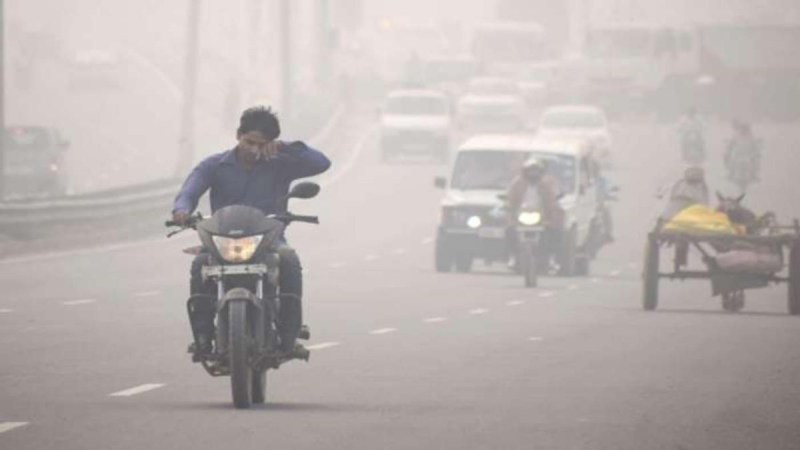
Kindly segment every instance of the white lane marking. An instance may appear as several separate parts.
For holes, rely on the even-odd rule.
[[[397,331],[397,329],[395,328],[380,328],[382,329],[378,329],[370,331],[369,334],[374,335],[379,335],[388,334]]]
[[[598,278],[592,278],[591,281],[593,283],[599,283],[600,281],[600,279]]]
[[[377,260],[379,258],[375,255],[369,254],[371,255],[366,255],[364,258],[364,260],[368,262]]]
[[[515,301],[510,301],[505,304],[510,307],[511,307],[523,305],[525,302],[521,300],[513,300]]]
[[[639,266],[639,264],[635,262],[632,262],[627,265],[627,267],[630,269],[634,270],[638,268]]]
[[[11,309],[7,309],[3,308],[5,309],[0,309],[0,313],[11,313],[14,311]]]
[[[29,424],[29,422],[0,422],[0,433],[4,433],[14,429],[19,428],[25,426]]]
[[[396,248],[393,252],[394,255],[403,255],[409,252],[404,248],[398,248],[397,250]]]
[[[342,268],[346,266],[346,263],[342,262],[334,262],[329,265],[330,268],[334,269],[338,269]]]
[[[443,317],[430,317],[432,318],[427,318],[423,320],[423,322],[428,323],[439,323],[443,322],[447,320],[447,318]]]
[[[145,384],[128,389],[116,392],[109,395],[109,396],[114,397],[128,397],[132,396],[153,390],[160,388],[165,386],[165,384],[157,383],[153,383],[149,384]]]
[[[428,238],[424,238],[421,242],[422,245],[428,245],[432,243],[433,243],[434,239],[430,237],[426,237]]]
[[[62,305],[67,306],[74,306],[87,304],[96,303],[97,300],[93,299],[81,299],[77,300],[67,301],[62,302]]]
[[[349,158],[342,164],[337,167],[342,167],[339,171],[334,173],[326,179],[321,179],[317,182],[327,188],[340,180],[352,169],[369,142],[371,137],[378,132],[378,126],[373,126],[365,132],[360,141],[356,145]]]
[[[488,309],[480,308],[476,308],[469,311],[470,316],[471,315],[480,315],[485,314],[489,311]]]
[[[307,346],[305,347],[309,350],[320,350],[335,347],[340,345],[340,343],[338,342],[325,342],[321,343]]]
[[[535,342],[539,342],[544,340],[544,338],[540,337],[530,337],[529,336],[528,341]]]
[[[161,293],[161,291],[155,290],[153,291],[145,291],[132,294],[136,297],[142,298],[149,297],[159,296]]]
[[[609,273],[609,275],[612,277],[617,277],[621,274],[621,270],[614,270]]]
[[[541,292],[539,295],[540,298],[549,298],[555,296],[555,292],[551,291],[544,291],[546,292]]]
[[[573,284],[568,286],[568,290],[573,291],[578,290],[579,288],[579,286],[575,284]]]

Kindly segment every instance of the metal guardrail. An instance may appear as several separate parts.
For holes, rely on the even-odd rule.
[[[21,230],[28,226],[43,226],[94,221],[158,211],[168,212],[183,180],[167,179],[82,195],[42,200],[18,200],[0,203],[0,233],[5,231],[12,232]],[[313,145],[321,146],[329,137],[336,124],[345,115],[341,108],[334,112],[329,121],[318,134],[309,140]]]

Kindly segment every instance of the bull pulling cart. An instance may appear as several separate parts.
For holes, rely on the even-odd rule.
[[[656,310],[659,302],[659,280],[711,280],[713,296],[721,296],[723,310],[737,312],[743,308],[746,290],[766,287],[771,284],[787,283],[788,287],[788,312],[792,315],[800,315],[800,224],[796,219],[791,227],[771,224],[755,235],[724,234],[668,229],[664,220],[659,220],[654,230],[648,234],[643,269],[643,308],[648,311]],[[691,249],[696,250],[707,270],[691,270],[688,263]],[[672,267],[665,271],[661,268],[661,253],[665,251],[673,251]]]

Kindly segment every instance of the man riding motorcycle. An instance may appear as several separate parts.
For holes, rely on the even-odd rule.
[[[507,241],[511,256],[516,254],[518,246],[518,236],[514,231],[523,205],[534,204],[539,206],[541,217],[541,223],[543,228],[540,241],[540,254],[543,258],[542,263],[549,264],[550,257],[554,255],[560,264],[560,272],[566,274],[563,262],[563,253],[565,234],[566,215],[558,200],[561,194],[557,179],[547,172],[546,164],[538,158],[530,157],[523,165],[521,172],[513,181],[508,191],[507,197],[508,209],[508,226]],[[546,268],[547,264],[540,267]]]
[[[331,163],[323,154],[301,142],[285,142],[276,140],[280,134],[280,123],[270,108],[259,106],[244,110],[236,135],[238,143],[235,148],[207,157],[194,168],[184,183],[175,200],[173,211],[173,222],[186,225],[204,193],[210,189],[210,201],[212,212],[231,205],[242,205],[256,208],[267,214],[284,213],[287,207],[285,199],[294,180],[319,174],[327,170]],[[280,250],[280,285],[283,294],[291,294],[281,303],[279,323],[282,351],[288,354],[295,351],[295,343],[302,325],[302,269],[298,255],[283,239]],[[214,304],[208,303],[197,307],[189,319],[198,343],[197,351],[202,353],[211,351],[214,332]],[[208,259],[208,253],[203,252],[194,259],[191,268],[190,294],[209,294],[209,298],[215,298],[216,285],[202,281],[201,269]]]
[[[690,108],[687,112],[681,119],[678,125],[678,130],[680,137],[682,156],[683,160],[690,164],[700,164],[704,162],[705,158],[705,148],[704,127],[697,112],[694,108]]]

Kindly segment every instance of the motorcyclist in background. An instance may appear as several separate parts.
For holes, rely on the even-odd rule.
[[[690,164],[702,164],[705,159],[705,145],[704,126],[695,108],[689,108],[686,113],[680,120],[678,126],[683,160]]]
[[[732,123],[733,131],[733,135],[728,142],[724,156],[724,162],[727,169],[729,179],[740,185],[744,189],[746,186],[747,182],[754,182],[759,180],[759,176],[761,159],[761,146],[759,140],[755,137],[750,124],[737,120]]]
[[[525,161],[520,174],[513,181],[507,193],[509,230],[515,230],[521,209],[526,203],[534,203],[539,206],[543,228],[540,241],[540,248],[548,263],[551,256],[555,256],[560,265],[560,273],[566,269],[563,263],[566,219],[565,212],[559,202],[559,198],[561,194],[558,181],[554,176],[548,173],[545,162],[535,157],[531,157]],[[506,237],[512,256],[516,253],[518,236],[515,232],[509,232]]]

